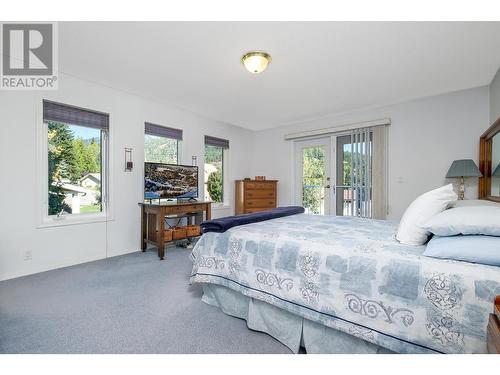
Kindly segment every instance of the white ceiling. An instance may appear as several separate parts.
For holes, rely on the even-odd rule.
[[[130,23],[62,22],[59,27],[60,49],[60,71],[187,109],[201,115],[250,129],[258,130],[351,110],[400,102],[406,100],[489,84],[500,64],[500,22],[381,23],[367,22],[231,22],[144,22]],[[239,62],[241,55],[252,49],[264,50],[272,55],[273,61],[264,73],[257,75],[249,74]]]

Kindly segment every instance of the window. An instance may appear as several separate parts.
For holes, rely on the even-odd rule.
[[[225,152],[229,147],[229,141],[213,137],[205,136],[205,151],[204,174],[204,196],[205,200],[209,200],[218,203],[224,203],[224,174],[225,159],[224,161]]]
[[[204,166],[205,200],[209,200],[218,203],[223,202],[223,174],[224,149],[221,147],[205,145],[205,162]]]
[[[106,169],[105,165],[109,123],[109,115],[101,113],[44,100],[43,105],[44,124],[46,128],[47,152],[47,194],[46,215],[59,217],[64,214],[78,214],[99,213],[104,212],[106,192]]]
[[[180,157],[180,142],[183,134],[182,130],[157,125],[150,123],[145,123],[145,142],[144,149],[146,162],[151,162],[173,164],[178,164]]]

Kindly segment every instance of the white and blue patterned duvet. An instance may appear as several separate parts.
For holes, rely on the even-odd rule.
[[[233,228],[224,233],[205,233],[197,243],[192,254],[194,263],[191,282],[211,283],[225,286],[250,297],[259,299],[296,314],[400,353],[486,353],[486,327],[494,296],[500,293],[500,268],[469,263],[422,257],[425,246],[409,246],[398,243],[394,238],[397,224],[393,222],[342,217],[305,215],[301,214]]]

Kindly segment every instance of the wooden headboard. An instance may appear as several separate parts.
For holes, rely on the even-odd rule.
[[[500,118],[498,118],[480,138],[479,168],[484,177],[479,178],[478,193],[479,199],[484,199],[497,202],[500,202],[500,195],[492,194],[491,188],[492,184],[492,177],[493,169],[497,167],[492,165],[493,143],[493,139],[496,135],[498,137],[494,139],[500,138]]]

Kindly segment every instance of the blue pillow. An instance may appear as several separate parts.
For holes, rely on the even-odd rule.
[[[469,262],[495,266],[500,266],[500,237],[481,235],[458,235],[446,237],[434,236],[428,243],[423,255],[436,258],[449,259]]]
[[[437,214],[425,222],[421,227],[429,232],[439,236],[468,235],[477,235],[500,236],[500,205],[495,206],[467,206],[448,209],[442,212]]]

